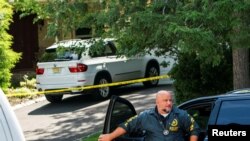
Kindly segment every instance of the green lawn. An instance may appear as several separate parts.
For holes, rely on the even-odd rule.
[[[100,134],[101,134],[101,130],[100,132],[98,132],[94,134],[90,135],[85,138],[82,138],[81,141],[97,141]]]

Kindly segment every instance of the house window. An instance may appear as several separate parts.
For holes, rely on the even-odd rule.
[[[91,28],[78,28],[75,32],[76,38],[85,39],[91,38]]]

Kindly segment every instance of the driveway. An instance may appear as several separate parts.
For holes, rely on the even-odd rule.
[[[65,141],[72,141],[96,132],[102,130],[103,125],[106,111],[108,106],[109,100],[101,101],[97,101],[90,98],[86,95],[78,95],[76,96],[67,96],[61,103],[57,104],[51,104],[45,100],[40,101],[15,110],[17,116],[25,135],[27,141]],[[147,88],[147,89],[140,84],[136,84],[122,87],[115,90],[113,93],[124,98],[128,99],[136,107],[137,113],[147,108],[154,106],[155,98],[155,93],[159,90],[165,89],[166,90],[172,90],[172,86],[163,82],[157,87],[153,88]]]

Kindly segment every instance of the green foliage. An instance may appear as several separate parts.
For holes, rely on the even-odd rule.
[[[78,59],[82,56],[89,55],[92,57],[96,57],[106,55],[104,54],[105,50],[105,47],[104,49],[105,42],[101,39],[92,39],[87,41],[86,40],[87,44],[91,45],[90,47],[86,47],[84,43],[78,42],[74,43],[69,46],[64,46],[63,41],[62,44],[59,42],[57,47],[54,51],[54,49],[48,50],[45,52],[39,60],[41,62],[48,62],[53,61],[56,59],[72,59],[72,54],[76,54],[78,55]],[[90,48],[89,50],[87,49]]]
[[[95,41],[91,47],[90,51],[89,52],[90,56],[93,57],[103,56],[104,54],[105,48],[103,47],[105,44],[106,43],[102,40],[97,40],[99,41]]]
[[[10,86],[10,80],[12,75],[11,70],[18,61],[20,58],[21,54],[15,52],[10,48],[12,43],[12,36],[8,34],[8,32],[9,26],[12,21],[12,13],[13,15],[12,7],[9,3],[3,0],[0,0],[0,61],[0,87],[3,88],[8,88],[6,87]]]
[[[229,37],[231,41],[232,46],[235,48],[240,48],[245,47],[249,48],[250,40],[249,41],[250,35],[250,18],[248,15],[250,11],[250,1],[243,0],[241,1],[235,1],[233,2],[234,6],[234,9],[232,9],[232,29],[230,32]]]
[[[56,59],[57,55],[56,56],[56,52],[46,52],[43,54],[42,55],[39,59],[39,62],[48,62],[52,60]]]
[[[88,136],[86,138],[82,138],[81,141],[94,141],[98,140],[99,135],[100,137],[101,132],[100,131],[96,133]]]
[[[121,45],[121,51],[127,53],[128,56],[147,53],[153,48],[158,48],[158,55],[163,54],[168,51],[174,51],[190,53],[196,53],[196,58],[209,64],[218,65],[223,58],[222,48],[221,44],[228,44],[231,46],[232,41],[236,40],[241,43],[246,43],[249,36],[249,26],[247,26],[250,18],[245,13],[249,12],[250,6],[248,1],[240,1],[223,0],[217,1],[197,0],[191,1],[187,0],[181,1],[170,0],[168,1],[160,0],[148,2],[147,0],[134,0],[120,1],[113,0],[109,1],[105,1],[102,11],[97,14],[88,15],[87,21],[88,25],[95,25],[97,32],[101,35],[108,33],[111,36],[115,36]],[[232,34],[234,28],[239,26],[242,28],[239,34],[242,36]],[[239,13],[239,17],[234,14],[238,12]]]
[[[34,98],[38,96],[39,95],[35,95],[36,91],[37,93],[38,91],[36,88],[36,81],[35,77],[36,75],[32,73],[27,73],[25,74],[19,74],[15,75],[14,80],[12,80],[11,87],[4,89],[5,94],[9,95],[13,95],[14,98],[9,97],[10,102],[11,101],[15,100],[13,101],[20,99],[18,100],[25,98]],[[19,99],[16,99],[17,98]]]
[[[34,23],[40,20],[47,20],[48,24],[47,35],[49,37],[58,37],[58,36],[63,38],[69,33],[80,27],[81,27],[82,20],[84,16],[88,10],[87,4],[84,1],[80,0],[48,0],[45,2],[41,2],[34,0],[18,0],[14,2],[15,9],[22,12],[21,18],[22,17],[32,14],[34,14],[38,16],[34,19]]]
[[[110,0],[103,3],[104,5],[101,14],[92,14],[87,18],[92,20],[93,27],[105,27],[100,29],[100,35],[109,35],[117,38],[120,46],[120,52],[126,53],[127,57],[140,54],[144,54],[154,49],[158,55],[168,52],[175,53],[178,57],[178,64],[173,72],[173,77],[180,98],[187,99],[190,97],[194,97],[200,94],[205,95],[215,94],[228,89],[232,86],[232,69],[232,65],[231,61],[224,61],[231,57],[226,50],[231,50],[232,48],[249,47],[250,21],[248,14],[250,10],[250,2],[245,0],[238,1],[226,0],[219,0],[215,1],[205,0],[184,0],[180,1],[172,0],[157,0],[153,1],[141,0]],[[188,76],[185,77],[186,71],[182,71],[189,67]],[[220,72],[221,69],[226,71],[227,77]],[[214,80],[219,74],[218,80]]]
[[[77,59],[78,59],[82,56],[80,55],[86,55],[86,47],[83,43],[79,42],[72,43],[70,46],[65,46],[59,42],[57,48],[55,49],[46,50],[46,51],[39,59],[40,62],[48,62],[55,61],[55,59],[73,59],[71,55],[77,55]]]
[[[86,14],[87,8],[86,4],[80,0],[73,1],[67,0],[50,0],[46,3],[38,3],[32,0],[24,0],[16,4],[17,9],[23,12],[32,13],[38,15],[37,19],[49,19],[49,35],[55,36],[59,36],[59,33],[65,33],[81,26],[92,27],[95,36],[110,36],[118,39],[119,48],[119,52],[126,53],[127,56],[142,55],[150,52],[153,48],[158,56],[167,52],[175,53],[181,59],[182,56],[191,56],[192,58],[190,63],[179,62],[178,67],[181,65],[193,64],[195,69],[189,72],[192,78],[180,77],[177,74],[172,76],[178,83],[194,81],[189,91],[187,86],[178,87],[176,91],[182,93],[187,89],[191,97],[201,92],[204,87],[213,88],[207,83],[211,83],[215,80],[212,80],[216,74],[221,74],[217,71],[229,56],[225,55],[225,50],[233,48],[249,47],[250,41],[250,18],[248,14],[250,11],[250,0],[218,0],[214,1],[208,0],[183,0],[179,1],[173,0],[116,0],[105,0],[101,3],[98,11]],[[211,94],[213,92],[217,93],[215,89],[210,91],[203,91],[204,94]],[[224,83],[231,84],[231,81],[224,81]],[[223,90],[228,87],[223,85]],[[206,72],[204,69],[211,70]],[[232,75],[230,72],[230,79]]]
[[[171,71],[170,74],[175,81],[174,82],[176,98],[176,103],[180,103],[195,97],[211,95],[219,94],[231,90],[233,84],[232,75],[232,68],[231,49],[229,48],[224,50],[225,59],[221,60],[219,65],[215,66],[211,65],[213,64],[208,64],[197,59],[196,54],[188,54],[186,53],[178,54],[178,62]]]
[[[24,81],[21,81],[20,84],[21,87],[25,87],[29,89],[36,89],[36,79],[34,78],[29,79],[28,76],[29,75],[24,75],[23,77]]]
[[[33,98],[37,96],[38,95],[31,95],[31,94],[38,92],[37,89],[32,89],[25,87],[18,87],[20,88],[11,89],[13,88],[5,89],[4,92],[6,95],[14,95],[16,96],[12,96],[14,97],[23,98]],[[17,95],[14,94],[29,94],[27,95]]]

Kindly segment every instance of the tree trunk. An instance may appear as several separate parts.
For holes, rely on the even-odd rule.
[[[234,48],[233,51],[233,77],[234,89],[238,89],[245,88],[249,87],[250,82],[249,77],[249,49],[247,48]]]

